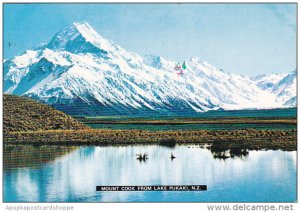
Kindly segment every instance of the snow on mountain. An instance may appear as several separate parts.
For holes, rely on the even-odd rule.
[[[272,73],[270,74],[265,74],[256,76],[251,78],[255,82],[257,86],[264,90],[272,90],[277,83],[288,74],[278,74]]]
[[[275,95],[276,95],[276,101],[285,106],[295,106],[296,104],[296,90],[297,72],[293,71],[288,74],[270,74],[260,75],[253,78],[252,78],[254,82],[255,80],[256,85],[262,89],[267,91]]]
[[[296,70],[290,73],[283,78],[277,83],[276,84],[272,90],[272,93],[276,95],[276,101],[281,102],[283,102],[285,106],[295,106],[296,104],[296,88],[297,74]]]
[[[159,69],[163,68],[164,66],[168,64],[168,62],[163,58],[159,56],[149,55],[145,55],[147,56],[144,56],[143,60],[144,64],[145,64],[154,68]]]
[[[22,54],[4,62],[4,93],[28,96],[51,105],[70,114],[92,115],[115,114],[148,114],[157,113],[166,114],[193,113],[219,109],[275,108],[296,105],[292,98],[296,96],[294,74],[258,77],[255,79],[230,73],[226,73],[195,57],[185,61],[187,69],[179,77],[174,68],[176,62],[167,60],[159,56],[149,55],[142,57],[135,53],[127,51],[111,41],[105,39],[101,36],[86,22],[75,23],[56,34],[48,43],[27,51]]]

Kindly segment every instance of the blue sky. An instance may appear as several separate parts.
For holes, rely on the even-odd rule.
[[[160,55],[168,59],[182,61],[194,56],[198,57],[225,71],[253,76],[258,74],[269,73],[285,73],[296,69],[296,4],[4,4],[4,58],[11,58],[40,43],[48,42],[55,33],[74,22],[86,21],[102,36],[115,42],[127,50],[136,52],[141,55],[149,54]]]

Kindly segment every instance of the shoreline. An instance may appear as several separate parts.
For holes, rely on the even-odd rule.
[[[119,125],[117,124],[136,125],[170,125],[203,124],[278,124],[297,125],[297,119],[293,117],[289,118],[280,118],[276,117],[272,118],[260,117],[261,118],[248,117],[242,118],[232,117],[228,117],[220,119],[212,118],[184,118],[162,119],[133,119],[135,118],[124,120],[118,119],[114,120],[109,119],[89,118],[81,118],[77,117],[76,119],[82,123],[87,124],[112,124]]]
[[[20,144],[43,145],[77,145],[75,146],[88,145],[102,146],[111,145],[123,145],[146,144],[158,144],[166,146],[174,146],[177,144],[207,144],[219,149],[247,149],[251,150],[270,149],[280,149],[288,151],[292,151],[297,150],[297,130],[256,130],[252,129],[244,130],[217,130],[213,131],[205,130],[175,131],[159,131],[135,130],[117,130],[95,129],[88,129],[84,130],[53,130],[18,132],[7,133],[3,135],[3,144]]]

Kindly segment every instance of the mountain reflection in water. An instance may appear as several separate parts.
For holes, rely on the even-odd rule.
[[[296,200],[296,152],[290,152],[277,150],[261,151],[233,150],[217,150],[210,146],[188,145],[177,145],[171,148],[157,145],[132,145],[128,146],[117,146],[97,147],[93,146],[67,147],[58,148],[53,146],[43,146],[39,147],[21,146],[6,148],[4,156],[4,202],[10,202],[279,202],[292,202]],[[199,192],[164,192],[160,191],[150,192],[96,192],[95,188],[99,185],[105,185],[109,186],[120,185],[196,185],[208,185],[208,190]],[[136,154],[147,154],[148,159],[144,162],[137,160]],[[173,160],[170,159],[171,154],[177,157]]]

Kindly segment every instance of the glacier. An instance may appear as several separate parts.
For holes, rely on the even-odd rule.
[[[268,74],[251,77],[225,72],[195,57],[185,60],[187,68],[181,76],[177,75],[174,69],[176,62],[164,58],[160,56],[151,55],[141,56],[136,53],[127,51],[112,41],[104,38],[100,35],[86,22],[79,22],[67,27],[56,34],[49,42],[26,51],[20,55],[4,61],[4,93],[29,97],[50,105],[72,115],[115,115],[194,114],[211,110],[267,109],[272,108],[295,107],[297,102],[296,92],[297,74],[296,70],[286,74]]]

